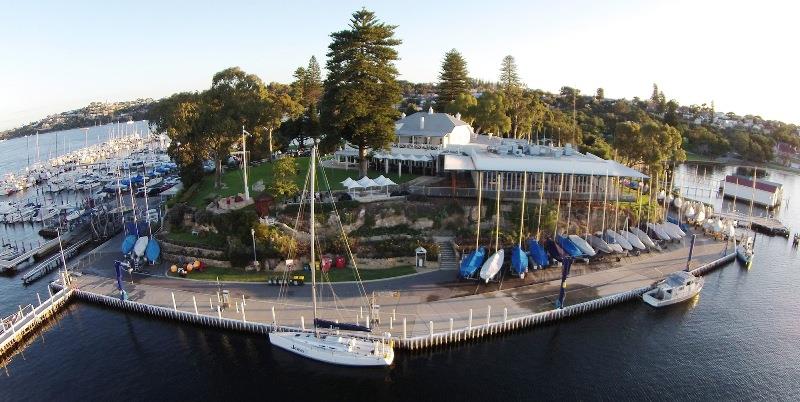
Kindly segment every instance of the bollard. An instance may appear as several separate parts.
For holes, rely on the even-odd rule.
[[[429,321],[429,325],[430,335],[431,339],[432,339],[434,335],[434,331],[433,322],[431,321]]]
[[[393,322],[394,318],[395,317],[391,316],[390,317],[389,329],[393,329]]]
[[[468,329],[471,330],[472,328],[473,311],[471,308],[469,311],[468,325]]]
[[[370,327],[370,317],[368,314],[365,321],[365,325],[368,330]]]
[[[491,313],[491,306],[489,305],[487,305],[487,327],[490,323]]]
[[[245,306],[246,305],[245,296],[246,295],[242,294],[242,306]]]
[[[220,293],[218,292],[216,292],[217,297],[218,301],[218,303],[221,303]]]
[[[450,323],[449,330],[450,334],[454,333],[453,332],[454,319],[452,318],[450,318],[449,323]]]
[[[209,297],[209,307],[210,311],[213,311],[212,297]]]
[[[52,288],[51,290],[50,286],[47,287],[49,296],[51,298],[53,297]]]
[[[407,326],[406,317],[403,317],[403,339],[405,340],[407,337]]]
[[[507,320],[507,307],[504,307],[503,320],[504,324]]]
[[[196,299],[196,298],[193,294],[193,303],[196,316],[198,313],[199,315]]]
[[[301,314],[301,327],[304,332],[306,328],[305,327],[305,323],[304,318]]]
[[[393,309],[392,312],[392,319],[395,320],[396,320],[396,309]]]
[[[277,321],[276,322],[276,317],[274,305],[271,308],[272,317],[272,321],[273,325],[276,325]]]
[[[42,302],[39,294],[37,291],[37,297],[38,303],[41,307]]]
[[[239,313],[239,305],[238,301],[236,302],[235,303],[235,308],[237,313]]]
[[[217,311],[219,320],[220,319],[222,318],[221,314],[221,310],[219,305],[217,305]]]
[[[359,317],[363,317],[363,306],[359,306]]]
[[[243,304],[241,307],[242,319],[242,321],[246,323],[246,320],[245,307]]]
[[[177,309],[174,293],[175,292],[171,292],[172,299],[173,305],[174,310],[178,310]]]

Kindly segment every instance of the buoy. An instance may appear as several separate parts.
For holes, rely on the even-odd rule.
[[[177,266],[173,264],[170,268],[170,271],[173,273],[177,272]]]
[[[193,265],[192,263],[188,263],[186,268],[187,272],[191,272],[193,269]]]
[[[193,264],[193,267],[196,268],[200,267],[201,263],[199,260],[195,260]]]

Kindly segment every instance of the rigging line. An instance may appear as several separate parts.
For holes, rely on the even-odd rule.
[[[304,202],[309,179],[309,172],[307,170],[300,201],[294,226],[295,237],[299,231],[299,226],[302,215],[303,217],[304,206]],[[289,269],[288,265],[283,274],[277,299],[278,302],[282,300],[287,296],[288,290],[288,281],[287,283]],[[293,259],[296,252],[295,243],[290,242],[287,254],[287,260]]]
[[[340,231],[349,257],[350,257],[356,277],[359,290],[368,307],[370,304],[369,299],[358,270],[357,262],[353,254],[348,240],[342,224],[340,215],[334,199],[329,181],[327,177],[327,173],[322,165],[320,159],[320,169],[331,199],[331,203],[338,222]],[[318,160],[319,156],[317,156]]]

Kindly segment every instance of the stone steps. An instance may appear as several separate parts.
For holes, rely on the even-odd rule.
[[[439,249],[439,265],[440,269],[457,269],[459,264],[457,260],[455,251],[452,249],[452,244],[448,241],[437,242]]]

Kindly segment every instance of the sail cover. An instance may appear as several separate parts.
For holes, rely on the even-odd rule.
[[[350,331],[371,332],[370,328],[358,324],[348,323],[338,323],[334,321],[327,320],[321,319],[315,319],[314,322],[316,327],[319,328],[334,329]]]

